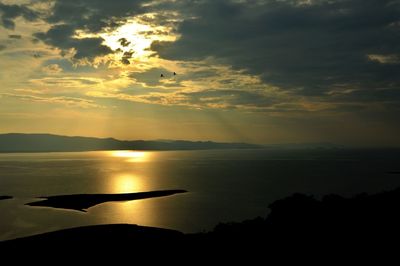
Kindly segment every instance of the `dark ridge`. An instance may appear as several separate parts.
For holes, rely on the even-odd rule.
[[[85,194],[63,195],[52,196],[44,197],[39,198],[46,198],[45,200],[28,203],[25,205],[34,206],[39,206],[57,208],[68,209],[80,211],[84,211],[89,208],[94,206],[105,202],[118,201],[126,201],[144,199],[148,198],[168,196],[179,193],[183,193],[188,192],[185,190],[165,190],[161,191],[154,191],[133,193],[115,194]]]
[[[400,171],[389,171],[386,173],[391,174],[400,174]]]
[[[58,231],[45,233],[28,237],[0,242],[0,249],[5,246],[14,247],[35,248],[33,247],[43,246],[43,248],[50,247],[59,247],[60,243],[71,244],[70,248],[74,249],[75,244],[80,247],[86,246],[88,247],[104,246],[122,246],[130,241],[133,246],[158,243],[160,244],[169,240],[176,240],[184,237],[183,233],[173,230],[150,227],[141,226],[130,224],[113,224],[111,225],[100,225],[86,226],[60,230]]]
[[[150,141],[140,140],[124,141],[111,138],[74,137],[45,134],[27,134],[12,133],[8,134],[0,134],[0,152],[4,153],[9,152],[65,152],[88,151],[111,150],[196,150],[219,149],[247,149],[262,148],[262,146],[253,144],[241,143],[220,143],[208,141],[192,141],[176,140]]]
[[[10,196],[0,196],[0,200],[12,199],[14,197]]]

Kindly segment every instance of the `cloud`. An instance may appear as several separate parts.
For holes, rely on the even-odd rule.
[[[39,19],[48,23],[42,32],[35,32],[35,37],[63,55],[69,66],[61,65],[56,62],[42,63],[39,68],[51,77],[32,76],[28,79],[33,85],[72,88],[84,88],[83,94],[92,86],[94,90],[107,87],[112,80],[116,80],[111,86],[115,91],[107,90],[108,96],[117,95],[122,99],[167,105],[175,104],[199,108],[240,108],[248,110],[303,110],[307,111],[330,110],[341,107],[348,110],[370,103],[400,102],[400,96],[397,92],[400,85],[399,65],[400,51],[400,1],[386,0],[228,0],[175,1],[91,0],[53,0],[46,12],[36,13],[31,19]],[[130,47],[136,42],[125,35],[116,35],[113,48],[107,47],[103,38],[116,33],[112,31],[128,21],[145,22],[154,27],[142,32],[143,36],[159,34],[176,36],[168,41],[155,41],[150,48],[158,54],[150,58],[141,56]],[[73,66],[106,58],[113,58],[120,63],[101,66],[108,69],[95,70],[104,76],[90,72],[87,76],[96,78],[87,80],[78,77],[83,70]],[[28,6],[17,5],[18,12],[7,11],[9,18],[24,17]],[[147,93],[139,94],[142,89],[148,89]],[[173,71],[179,72],[177,76],[172,75]],[[27,32],[22,32],[22,36],[28,36]],[[115,57],[106,55],[116,53]],[[160,79],[161,72],[165,78]]]
[[[399,64],[400,62],[400,55],[395,55],[393,54],[389,55],[375,54],[371,54],[367,56],[369,60],[377,62],[383,64]]]
[[[43,71],[48,74],[55,74],[60,73],[64,70],[57,64],[50,64],[42,68]]]
[[[104,40],[100,37],[86,38],[79,39],[74,37],[75,33],[75,27],[72,25],[61,24],[63,25],[54,25],[50,30],[45,33],[42,32],[34,34],[36,38],[41,40],[47,44],[56,47],[60,49],[66,54],[70,49],[74,49],[74,53],[73,57],[76,59],[85,59],[83,58],[93,59],[97,56],[105,55],[113,52],[109,47],[102,44]]]
[[[103,80],[99,78],[81,77],[75,77],[63,76],[59,77],[45,77],[28,80],[33,85],[41,87],[55,87],[60,90],[65,89],[80,89],[89,88],[97,86],[103,82]],[[60,70],[57,66],[52,65],[44,68],[45,73],[49,74],[49,71],[54,71],[50,74],[55,74]]]
[[[379,89],[366,89],[344,90],[337,90],[329,92],[332,96],[328,100],[344,103],[355,102],[355,98],[358,100],[356,102],[360,103],[377,102],[381,102],[385,104],[398,102],[400,98],[400,90],[397,88],[383,88]]]
[[[62,50],[64,55],[70,49],[75,49],[74,59],[87,59],[92,60],[96,57],[106,55],[114,52],[107,46],[103,45],[104,40],[99,37],[92,37],[78,38],[75,36],[78,31],[92,35],[106,30],[109,31],[125,23],[127,18],[140,13],[144,10],[142,4],[147,1],[117,0],[113,1],[103,0],[76,0],[72,1],[66,0],[55,0],[48,15],[41,18],[53,26],[46,32],[35,33],[35,37],[49,45],[56,47]],[[123,64],[128,64],[130,59],[126,55],[122,60]],[[128,45],[128,42],[121,39],[121,45]]]
[[[168,74],[171,72],[163,68],[152,68],[148,70],[143,72],[134,72],[130,73],[129,77],[133,78],[136,82],[140,83],[144,86],[146,87],[150,87],[161,86],[162,84],[162,80],[160,77],[162,73],[164,76],[164,78],[168,78],[167,72]]]
[[[126,65],[129,65],[130,63],[129,59],[131,59],[133,54],[134,54],[134,51],[127,51],[123,53],[121,60],[122,63]]]
[[[117,41],[121,43],[120,44],[124,47],[128,46],[131,42],[129,41],[125,38],[121,38]]]
[[[221,109],[240,109],[252,111],[274,111],[281,110],[288,111],[288,109],[277,105],[283,103],[293,103],[296,98],[278,88],[269,86],[264,84],[257,78],[242,73],[223,66],[210,66],[205,62],[202,63],[198,62],[194,64],[184,63],[185,70],[174,76],[172,71],[161,67],[149,69],[143,72],[133,72],[127,75],[137,83],[130,88],[106,92],[92,90],[86,96],[105,98],[112,98],[120,100],[172,106],[173,105],[184,106],[192,108],[202,109],[206,108]],[[299,106],[296,110],[305,110],[308,108]],[[164,78],[159,76],[164,73]],[[140,88],[137,84],[141,84]],[[176,66],[180,68],[183,66]]]
[[[182,106],[194,109],[211,109],[230,110],[235,109],[250,112],[261,112],[273,114],[282,114],[299,115],[312,112],[317,114],[323,111],[339,111],[344,109],[349,110],[360,110],[362,106],[349,103],[347,104],[337,104],[320,101],[300,101],[286,97],[269,95],[263,92],[252,92],[233,90],[216,90],[210,89],[208,90],[195,92],[185,91],[167,91],[145,90],[134,93],[125,91],[117,92],[89,91],[86,96],[97,98],[102,98],[115,99],[123,101],[135,102],[168,106]]]
[[[71,107],[90,108],[103,108],[103,107],[95,103],[94,101],[81,98],[69,97],[65,96],[51,97],[46,97],[34,95],[17,94],[7,93],[2,93],[1,96],[9,97],[19,99],[25,101],[36,102],[47,103],[56,104],[60,104]]]
[[[237,69],[243,69],[262,78],[265,83],[274,85],[304,96],[314,96],[327,97],[326,92],[331,90],[332,86],[345,83],[360,89],[392,88],[400,86],[400,64],[395,64],[400,54],[400,6],[399,1],[386,0],[286,1],[277,0],[263,1],[219,1],[205,0],[203,1],[192,1],[188,4],[181,3],[178,8],[189,17],[179,24],[178,31],[181,37],[175,42],[153,42],[152,49],[162,58],[172,60],[201,60],[212,57]]]
[[[19,18],[17,17],[22,17],[26,20],[31,21],[35,20],[39,17],[38,13],[32,10],[25,6],[19,5],[8,5],[1,3],[0,4],[0,23],[4,28],[13,30],[15,27],[14,19]]]
[[[45,19],[51,24],[64,23],[70,25],[74,25],[74,29],[79,29],[86,30],[90,32],[99,32],[105,28],[114,27],[121,25],[125,22],[124,19],[140,13],[144,10],[143,4],[150,1],[128,0],[116,0],[112,1],[106,0],[76,0],[72,1],[68,0],[55,0],[51,15]]]
[[[188,102],[195,104],[203,105],[216,104],[216,103],[221,104],[226,108],[232,108],[249,107],[260,108],[271,107],[274,103],[278,103],[282,100],[268,95],[264,95],[260,92],[256,92],[236,90],[223,90],[210,89],[201,91],[193,92],[181,92],[178,94],[186,96]]]
[[[20,35],[15,34],[12,34],[8,35],[8,38],[13,39],[20,39],[23,37]]]

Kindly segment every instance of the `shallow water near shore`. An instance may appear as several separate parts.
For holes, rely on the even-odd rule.
[[[202,151],[110,151],[63,153],[0,154],[0,195],[10,195],[14,198],[0,201],[0,240],[10,239],[50,231],[84,225],[116,223],[129,223],[174,229],[186,232],[195,232],[212,229],[218,222],[238,221],[259,216],[266,216],[269,204],[276,200],[298,192],[319,196],[331,193],[349,196],[363,192],[373,193],[400,187],[400,175],[394,174],[400,170],[400,150],[380,150],[224,150]],[[24,205],[37,199],[35,197],[76,194],[129,193],[181,189],[189,192],[164,197],[143,199],[123,202],[107,202],[89,208],[86,213],[69,210]]]

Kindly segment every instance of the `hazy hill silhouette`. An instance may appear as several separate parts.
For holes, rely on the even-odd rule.
[[[87,151],[110,150],[193,150],[216,149],[235,149],[260,148],[260,145],[241,143],[220,143],[208,141],[195,141],[173,140],[152,141],[142,140],[124,141],[111,138],[74,137],[45,134],[29,134],[11,133],[9,134],[0,134],[0,152],[54,152]]]

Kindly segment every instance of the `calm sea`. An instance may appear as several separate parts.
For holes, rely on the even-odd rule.
[[[0,240],[10,239],[59,229],[85,225],[116,223],[127,223],[175,229],[185,232],[194,232],[210,230],[219,222],[237,221],[267,215],[269,203],[297,192],[312,194],[318,197],[325,194],[334,193],[349,196],[363,192],[373,193],[400,187],[400,175],[387,172],[400,171],[400,150],[250,150],[219,150],[217,151],[164,151],[160,152],[122,151],[112,151],[61,153],[0,154],[0,195],[12,195],[13,199],[0,201]],[[184,189],[189,192],[172,196],[124,202],[114,202],[104,203],[91,208],[86,213],[68,210],[26,206],[25,203],[36,201],[35,197],[65,194],[96,193],[114,193],[137,192],[169,189]]]

